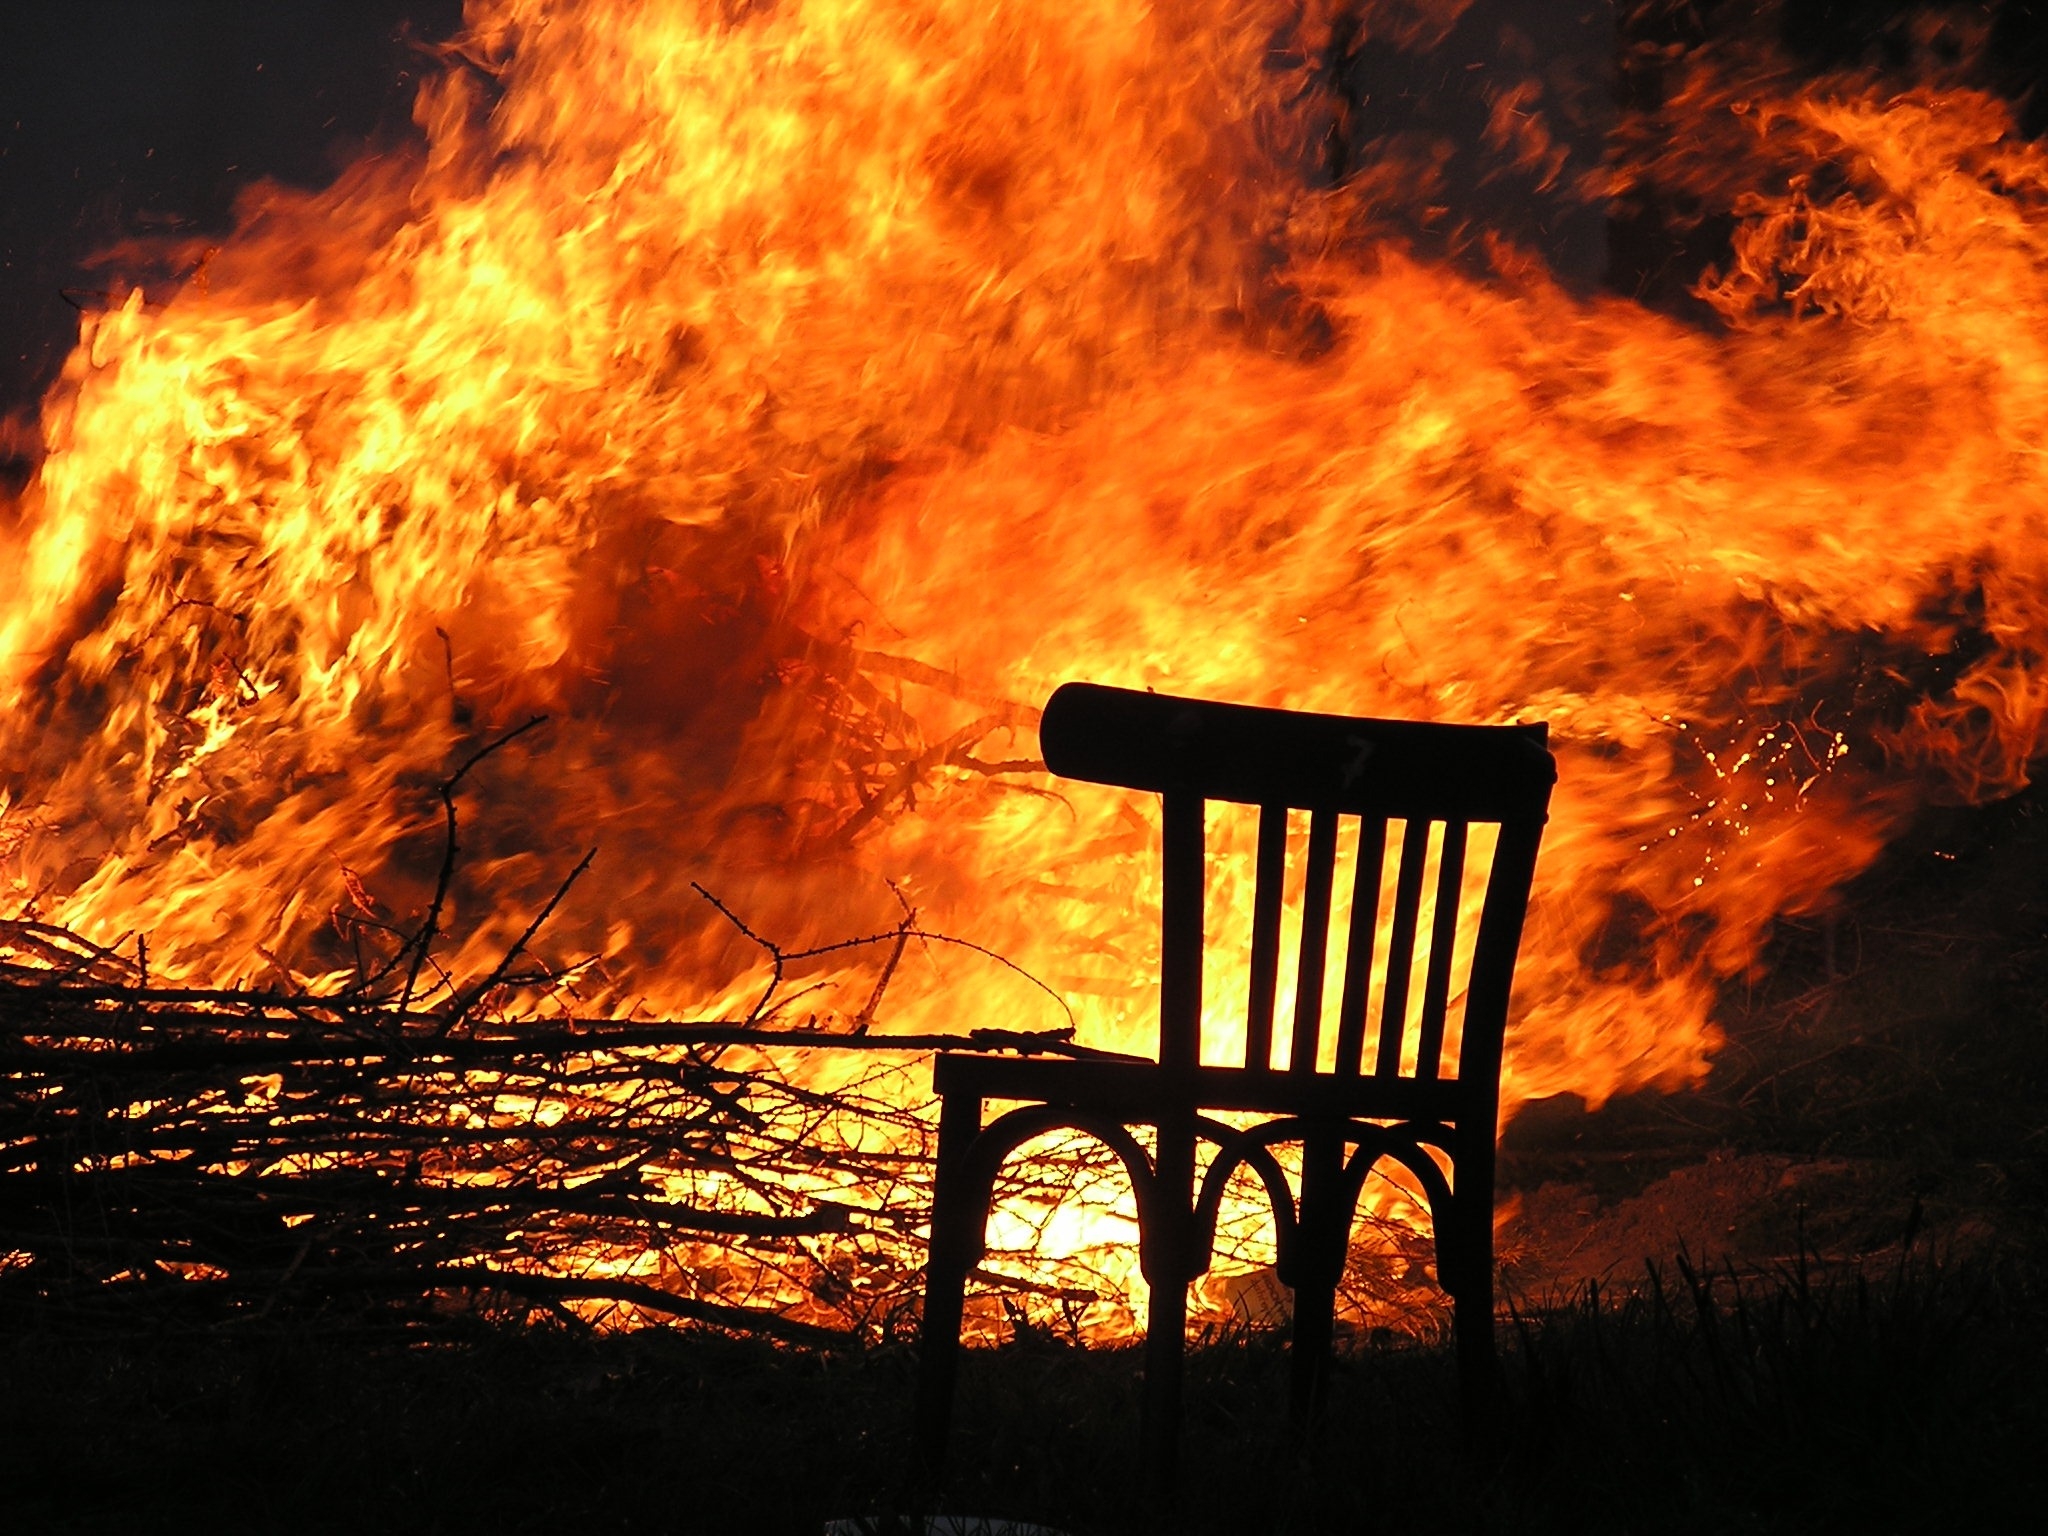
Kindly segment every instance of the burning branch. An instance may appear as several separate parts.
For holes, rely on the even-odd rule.
[[[535,716],[521,725],[490,740],[466,758],[436,791],[444,809],[446,827],[443,856],[432,898],[418,930],[400,950],[393,963],[406,963],[406,977],[400,996],[401,1008],[409,1004],[416,990],[419,972],[440,932],[441,918],[459,860],[458,821],[454,791],[469,772],[491,755],[546,722],[547,716]],[[579,865],[518,946],[507,957],[507,962],[531,937],[594,854],[594,850]]]
[[[1064,1047],[1079,1052],[1071,1043],[1078,1022],[1064,998],[1039,978],[994,950],[967,940],[917,928],[915,912],[905,904],[903,921],[893,930],[797,950],[786,950],[759,935],[714,894],[693,880],[691,888],[770,958],[770,981],[747,1015],[749,1022],[773,1018],[788,1002],[777,1001],[789,964],[888,943],[894,946],[870,997],[855,1016],[858,1035],[871,1023],[907,941],[958,947],[978,954],[1013,972],[1052,999],[1070,1019],[1067,1028],[1049,1032],[972,1031],[966,1036],[921,1037],[959,1047],[988,1050],[990,1040],[1021,1042],[1014,1048],[1039,1050]],[[821,1035],[822,1040],[841,1042],[846,1037],[837,1033]],[[880,1048],[889,1048],[890,1041],[877,1042]],[[946,1045],[935,1043],[927,1048],[942,1049]]]

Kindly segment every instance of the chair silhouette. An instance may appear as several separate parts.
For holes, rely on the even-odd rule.
[[[1482,1416],[1494,1376],[1492,1198],[1501,1052],[1513,969],[1555,769],[1545,727],[1445,725],[1296,713],[1069,683],[1050,698],[1040,727],[1045,763],[1062,776],[1160,793],[1164,801],[1159,1060],[942,1054],[934,1067],[941,1117],[922,1334],[917,1431],[929,1466],[944,1462],[966,1280],[986,1251],[986,1220],[1000,1163],[1028,1139],[1064,1127],[1096,1136],[1126,1165],[1136,1193],[1141,1271],[1150,1286],[1141,1435],[1148,1474],[1163,1493],[1174,1471],[1188,1286],[1208,1268],[1225,1181],[1241,1166],[1258,1176],[1274,1208],[1278,1278],[1294,1291],[1290,1410],[1303,1425],[1319,1406],[1355,1205],[1372,1167],[1388,1157],[1408,1170],[1432,1209],[1439,1281],[1454,1303],[1456,1345],[1467,1416]],[[1239,1065],[1201,1061],[1206,803],[1211,799],[1259,806],[1245,1049]],[[1284,1066],[1272,1065],[1292,811],[1307,811],[1295,1004]],[[1355,875],[1332,1043],[1322,1018],[1341,822],[1357,817]],[[1298,1199],[1274,1148],[1301,1147]],[[1210,1111],[1268,1116],[1247,1130],[1211,1118]],[[1469,857],[1492,830],[1491,862]],[[1019,1104],[983,1124],[989,1101]],[[1217,1147],[1198,1179],[1198,1142]],[[1134,1132],[1153,1130],[1150,1153]]]

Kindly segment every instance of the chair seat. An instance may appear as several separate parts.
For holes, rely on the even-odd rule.
[[[947,1053],[936,1058],[934,1087],[941,1098],[966,1092],[984,1099],[1028,1101],[1117,1114],[1130,1119],[1155,1118],[1162,1112],[1195,1110],[1258,1112],[1310,1119],[1431,1121],[1455,1125],[1461,1106],[1456,1079],[1424,1080],[1250,1069],[1208,1065],[1172,1069],[1144,1060],[1058,1059]]]

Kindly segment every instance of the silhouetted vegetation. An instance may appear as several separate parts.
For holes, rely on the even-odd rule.
[[[146,1339],[8,1337],[0,1460],[13,1531],[513,1532],[583,1526],[660,1532],[818,1532],[827,1519],[942,1509],[1041,1522],[1080,1536],[1137,1530],[1147,1522],[1134,1479],[1138,1350],[1080,1350],[1037,1335],[965,1358],[953,1480],[942,1501],[918,1482],[908,1440],[914,1361],[903,1348],[821,1351],[673,1331],[600,1337],[474,1324],[426,1348],[344,1326],[258,1331],[163,1330]],[[1950,1264],[1917,1257],[1886,1272],[1824,1279],[1796,1270],[1738,1281],[1679,1264],[1658,1269],[1633,1290],[1588,1291],[1516,1318],[1503,1334],[1507,1406],[1498,1451],[1480,1456],[1461,1448],[1451,1351],[1428,1341],[1363,1342],[1340,1358],[1323,1432],[1302,1452],[1285,1440],[1286,1359],[1275,1335],[1218,1339],[1190,1356],[1183,1506],[1166,1528],[1190,1532],[1772,1532],[1950,1530],[2019,1515],[2042,1494],[2048,1343],[2038,1274],[2017,1263]]]

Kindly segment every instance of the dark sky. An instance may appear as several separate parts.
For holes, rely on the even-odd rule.
[[[0,417],[31,411],[75,338],[78,319],[63,290],[101,287],[106,279],[82,265],[90,254],[136,234],[225,230],[237,189],[263,176],[311,187],[325,183],[370,140],[406,133],[419,58],[409,38],[445,38],[460,24],[460,0],[8,0],[0,6]]]

